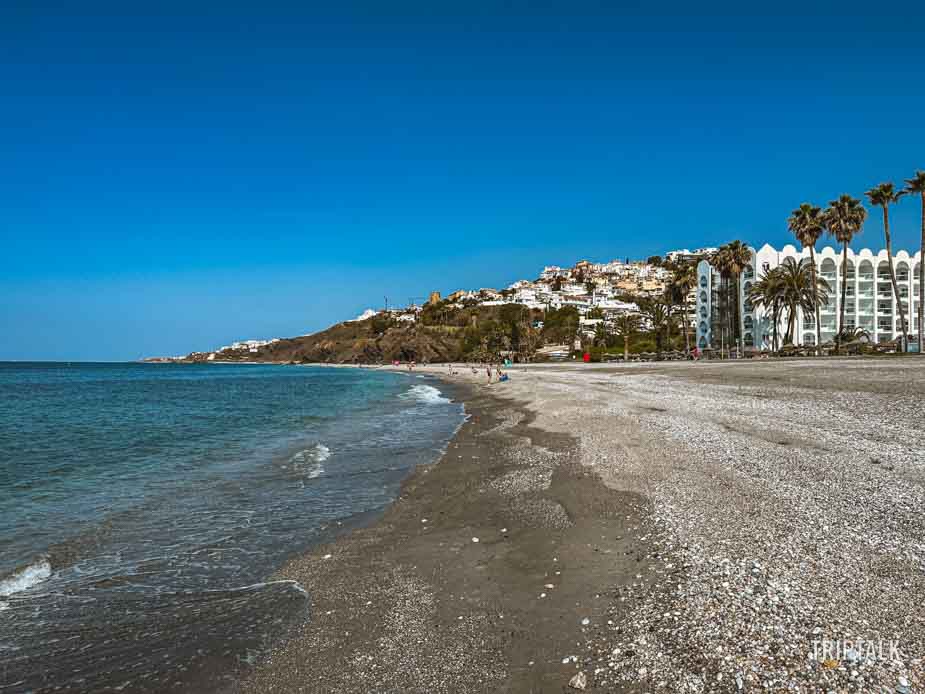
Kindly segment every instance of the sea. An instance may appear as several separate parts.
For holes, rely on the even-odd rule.
[[[401,482],[416,466],[435,463],[465,418],[464,409],[444,385],[418,374],[364,369],[232,364],[130,364],[0,363],[0,692],[233,691],[235,680],[295,626],[311,622],[311,597],[300,584],[271,578],[287,560],[359,522],[371,519],[397,496]]]

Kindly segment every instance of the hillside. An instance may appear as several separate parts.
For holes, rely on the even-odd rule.
[[[375,363],[399,361],[439,362],[486,358],[503,352],[515,352],[527,358],[545,341],[556,341],[566,335],[572,335],[577,327],[577,312],[564,310],[557,321],[555,311],[545,314],[546,324],[541,332],[534,327],[536,320],[545,316],[514,304],[495,306],[456,306],[441,302],[426,307],[413,321],[405,321],[381,313],[368,319],[340,323],[312,335],[283,339],[255,348],[224,349],[220,351],[192,353],[180,361],[187,362],[228,361],[318,363]]]
[[[408,324],[377,325],[377,320],[373,318],[362,321],[341,323],[313,335],[281,340],[258,350],[257,354],[249,353],[243,356],[252,360],[309,363],[376,363],[397,360],[412,360],[438,362],[459,359],[462,345],[462,330],[439,327],[431,327]]]

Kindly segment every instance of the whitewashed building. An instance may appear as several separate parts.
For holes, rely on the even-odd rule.
[[[568,277],[569,271],[558,266],[552,265],[554,266],[546,266],[540,275],[540,279],[551,279]]]
[[[901,336],[900,314],[893,294],[886,251],[873,252],[865,248],[858,252],[848,249],[845,309],[845,327],[866,329],[874,342],[892,341]],[[767,244],[757,251],[751,247],[752,261],[741,277],[739,303],[742,308],[742,323],[745,346],[766,349],[771,347],[773,332],[770,318],[763,309],[751,306],[746,297],[749,286],[770,270],[782,264],[788,256],[797,262],[810,257],[808,249],[798,250],[788,243],[779,251]],[[697,343],[701,348],[733,347],[719,344],[722,338],[717,327],[720,275],[704,260],[698,264],[696,305]],[[837,331],[841,297],[842,254],[838,249],[827,246],[816,252],[817,271],[830,287],[828,304],[820,308],[821,338],[823,343],[833,341]],[[904,250],[899,250],[893,258],[897,281],[911,339],[918,333],[917,311],[920,274],[919,252],[911,256]],[[796,317],[794,343],[800,345],[814,345],[816,337],[814,316],[799,311]],[[785,311],[777,330],[781,339],[786,329],[787,317]]]

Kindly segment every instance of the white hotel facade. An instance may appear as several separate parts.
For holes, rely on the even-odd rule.
[[[900,314],[893,295],[888,266],[888,258],[885,249],[873,254],[868,248],[856,253],[848,249],[845,312],[845,326],[862,328],[868,332],[874,342],[892,341],[901,335]],[[779,251],[767,244],[759,250],[750,247],[752,261],[741,277],[739,304],[743,310],[744,341],[747,347],[770,349],[773,333],[771,321],[764,309],[752,307],[746,298],[747,289],[768,271],[782,264],[788,256],[798,262],[810,258],[809,249],[798,250],[788,243]],[[733,347],[720,344],[721,337],[717,327],[717,305],[720,276],[705,259],[697,267],[697,295],[696,304],[697,344],[702,348]],[[821,337],[823,343],[833,341],[836,335],[841,297],[842,256],[838,249],[827,246],[816,252],[817,271],[830,287],[828,304],[820,307]],[[921,263],[918,252],[911,256],[902,249],[893,256],[894,267],[911,340],[918,331],[917,311]],[[794,343],[800,345],[814,345],[816,338],[814,317],[800,311],[796,319]],[[787,316],[783,315],[777,332],[781,340],[786,328]]]

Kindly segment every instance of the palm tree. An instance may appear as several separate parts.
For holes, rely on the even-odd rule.
[[[649,322],[654,333],[656,344],[656,351],[659,358],[661,357],[664,338],[664,333],[670,322],[670,311],[668,306],[662,299],[647,299],[640,301],[639,306],[643,315]]]
[[[840,336],[842,343],[846,343],[866,341],[870,342],[871,337],[870,333],[866,329],[859,327],[849,328],[851,327],[846,327],[842,332]]]
[[[640,324],[640,319],[637,314],[623,313],[617,316],[614,321],[614,325],[619,336],[622,337],[624,345],[624,361],[628,361],[629,347],[629,341],[631,336],[637,332]]]
[[[744,316],[740,302],[741,286],[741,275],[751,263],[752,258],[750,249],[742,241],[736,240],[727,244],[727,249],[730,273],[734,280],[735,300],[733,306],[736,313],[736,328],[738,335],[738,351],[740,356],[744,354]]]
[[[828,284],[823,278],[817,278],[810,262],[802,258],[798,263],[792,258],[788,258],[777,269],[780,281],[780,294],[782,302],[788,309],[788,319],[785,343],[793,343],[798,312],[811,313],[820,304],[828,304]]]
[[[810,258],[812,274],[812,286],[817,285],[815,251],[815,246],[825,229],[825,219],[821,209],[808,203],[802,203],[799,208],[793,211],[788,221],[789,228],[804,249],[808,247],[810,251]],[[814,309],[814,317],[816,329],[816,352],[818,355],[821,342],[821,333],[820,314],[818,304]]]
[[[906,185],[904,189],[904,194],[919,194],[921,201],[921,234],[919,260],[919,299],[917,315],[918,319],[918,347],[920,355],[925,354],[925,341],[923,341],[923,322],[925,322],[925,171],[917,171],[914,177],[905,181]]]
[[[847,255],[848,245],[856,235],[860,233],[868,213],[859,200],[847,194],[843,194],[836,200],[830,202],[828,207],[824,214],[826,229],[843,247],[841,294],[839,315],[838,336],[844,328],[844,320],[847,278]],[[840,342],[836,335],[836,349],[840,352]]]
[[[727,338],[727,331],[729,324],[729,282],[731,275],[731,259],[728,250],[728,245],[723,245],[710,257],[710,263],[720,276],[720,286],[718,290],[717,304],[719,309],[719,317],[718,321],[721,335],[721,346],[725,347],[730,342]]]
[[[778,347],[778,327],[783,306],[783,286],[779,267],[771,270],[750,286],[747,295],[749,301],[755,308],[763,308],[770,317],[772,332],[772,350],[776,351]]]
[[[690,349],[689,329],[690,325],[688,307],[688,297],[692,288],[696,286],[697,278],[695,265],[691,262],[682,262],[671,267],[673,273],[668,285],[668,292],[675,303],[681,306],[684,329],[685,353],[689,355]]]
[[[887,182],[878,185],[865,193],[872,205],[879,205],[882,209],[885,240],[890,278],[896,303],[898,307],[903,338],[903,352],[908,348],[908,328],[905,318],[905,314],[895,274],[891,244],[891,238],[889,224],[889,205],[894,204],[903,196],[904,191],[895,192],[893,183]]]
[[[725,305],[721,310],[723,317],[722,325],[724,334],[728,323],[730,335],[732,339],[738,338],[739,353],[744,352],[744,335],[743,316],[739,299],[741,275],[744,270],[751,262],[751,250],[742,242],[737,240],[726,244],[718,249],[711,258],[710,262],[720,275],[722,283],[721,292]]]

